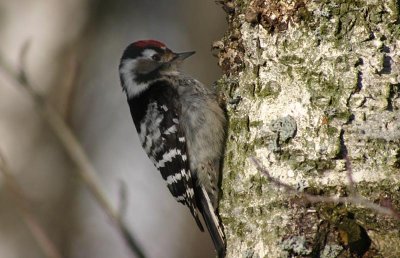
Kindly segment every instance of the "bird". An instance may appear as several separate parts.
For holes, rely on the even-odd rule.
[[[123,52],[119,66],[119,75],[122,88],[126,95],[133,121],[143,148],[165,181],[170,192],[177,201],[187,206],[200,230],[205,231],[199,215],[201,215],[211,237],[216,251],[219,258],[225,257],[226,251],[226,240],[222,223],[218,214],[219,188],[221,177],[221,165],[223,156],[227,119],[223,106],[218,100],[217,93],[194,78],[183,73],[180,68],[184,60],[193,55],[194,51],[189,52],[175,53],[160,41],[149,39],[134,42],[128,45]]]

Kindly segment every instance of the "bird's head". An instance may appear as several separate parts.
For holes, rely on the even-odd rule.
[[[183,60],[195,53],[195,52],[174,53],[164,44],[158,41],[152,40],[142,40],[133,43],[128,46],[123,53],[120,64],[120,70],[121,74],[126,73],[132,73],[137,78],[144,77],[145,80],[148,77],[153,77],[159,75],[159,73],[165,73],[177,71],[179,66]]]
[[[170,50],[165,44],[155,40],[141,40],[131,44],[125,49],[121,58],[119,69],[121,82],[124,89],[127,93],[131,92],[131,95],[136,95],[143,91],[145,86],[151,82],[158,79],[162,76],[176,74],[182,61],[196,52],[192,52],[176,53]]]

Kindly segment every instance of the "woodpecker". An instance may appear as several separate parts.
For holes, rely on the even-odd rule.
[[[124,51],[120,61],[119,72],[122,88],[126,95],[133,121],[143,148],[166,182],[168,189],[177,201],[187,206],[201,231],[205,231],[198,215],[201,214],[213,241],[217,253],[220,258],[225,256],[226,243],[222,225],[217,213],[220,173],[220,165],[223,153],[226,123],[225,113],[219,104],[215,93],[197,80],[182,73],[179,68],[183,60],[196,52],[173,53],[165,44],[155,40],[142,40],[130,44]]]

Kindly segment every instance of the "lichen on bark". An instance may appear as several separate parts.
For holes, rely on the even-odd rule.
[[[263,163],[273,177],[304,191],[325,195],[349,195],[347,172],[350,166],[357,192],[374,202],[400,209],[400,35],[399,2],[394,0],[383,1],[375,0],[249,0],[221,1],[228,13],[229,31],[218,44],[220,65],[226,73],[218,85],[226,95],[229,124],[222,188],[223,196],[220,205],[220,213],[226,230],[229,257],[348,257],[352,255],[370,257],[400,257],[400,222],[362,207],[327,203],[311,204],[270,184],[249,161],[248,157],[255,156]]]

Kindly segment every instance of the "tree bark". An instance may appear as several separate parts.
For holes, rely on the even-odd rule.
[[[400,37],[399,1],[394,0],[240,0],[228,1],[222,3],[228,14],[229,29],[223,40],[214,44],[219,50],[219,62],[225,73],[218,85],[226,96],[229,125],[222,186],[223,195],[219,205],[227,239],[227,257],[400,257],[400,220],[369,208],[369,204],[352,202],[352,198],[366,198],[372,203],[393,211],[400,210]],[[290,193],[287,188],[267,180],[248,159],[256,156],[272,177],[296,189],[296,193]],[[314,203],[304,197],[303,192],[317,196],[351,197],[347,203],[324,201]]]

